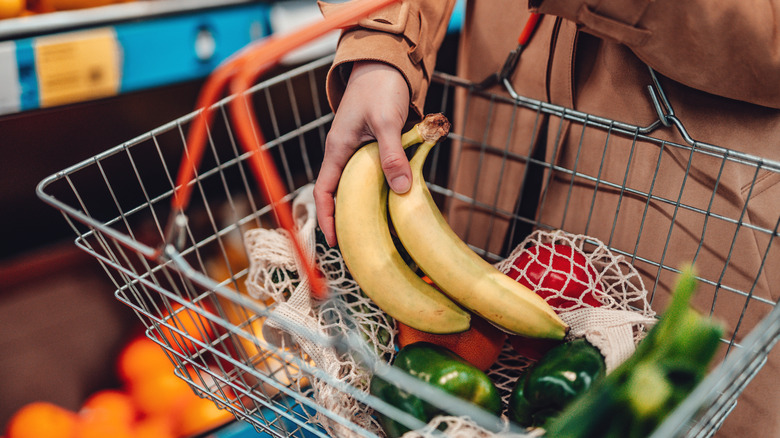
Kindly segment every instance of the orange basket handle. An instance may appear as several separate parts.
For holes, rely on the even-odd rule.
[[[172,201],[173,217],[183,213],[190,200],[194,174],[200,163],[205,148],[208,128],[213,118],[214,106],[229,85],[229,91],[236,96],[229,104],[230,114],[241,147],[247,152],[251,152],[250,166],[259,185],[265,188],[266,200],[272,207],[278,223],[293,237],[294,249],[305,270],[305,278],[309,281],[313,296],[319,300],[327,296],[327,285],[312,262],[307,259],[302,245],[294,230],[295,225],[290,205],[283,200],[288,193],[268,152],[262,146],[266,143],[253,121],[256,115],[245,93],[255,82],[259,76],[275,65],[288,53],[334,30],[356,24],[359,19],[398,0],[358,0],[348,8],[340,8],[322,19],[282,37],[271,36],[250,45],[238,52],[215,69],[205,82],[197,99],[196,108],[203,111],[200,116],[194,118],[186,139],[189,150],[183,156],[177,177],[176,188]]]

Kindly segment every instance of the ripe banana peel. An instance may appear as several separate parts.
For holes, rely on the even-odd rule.
[[[391,237],[387,214],[387,200],[389,188],[382,170],[377,142],[373,142],[358,149],[350,159],[342,173],[335,199],[335,226],[340,250],[349,271],[364,292],[376,305],[393,318],[416,329],[432,333],[454,333],[466,331],[470,326],[470,314],[419,277],[401,257]],[[404,148],[432,138],[431,119],[427,118],[402,135],[401,141]]]
[[[423,177],[423,165],[429,152],[436,142],[423,141],[410,161],[412,169],[412,186],[405,194],[389,193],[388,206],[390,216],[397,235],[405,249],[420,268],[446,295],[461,305],[486,319],[498,327],[508,332],[536,338],[563,339],[569,328],[545,301],[529,289],[504,274],[477,254],[462,241],[447,223],[434,201]]]

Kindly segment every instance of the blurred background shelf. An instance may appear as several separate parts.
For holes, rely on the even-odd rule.
[[[0,35],[0,115],[108,97],[129,92],[178,83],[206,76],[223,60],[246,45],[270,34],[269,13],[271,6],[264,2],[241,0],[141,0],[86,9],[48,13],[3,20]]]

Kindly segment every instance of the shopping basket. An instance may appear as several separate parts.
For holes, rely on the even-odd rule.
[[[194,172],[191,201],[179,234],[172,238],[168,226],[180,158],[187,153],[186,132],[200,112],[189,114],[50,176],[39,184],[38,196],[59,210],[77,234],[76,245],[96,258],[116,285],[116,298],[131,308],[145,325],[147,336],[160,344],[176,367],[177,375],[187,381],[195,392],[272,436],[329,436],[333,428],[323,427],[323,420],[337,425],[345,433],[371,437],[377,435],[318,403],[310,382],[315,378],[334,386],[338,394],[356,399],[376,410],[408,422],[398,410],[330,376],[293,343],[280,348],[262,329],[278,304],[249,297],[244,286],[249,272],[244,239],[246,230],[278,228],[277,218],[251,175],[248,163],[251,153],[239,148],[227,110],[231,96],[216,103],[204,160]],[[665,105],[662,91],[655,91],[662,118],[650,127],[635,126],[516,95],[477,89],[473,84],[451,75],[436,73],[425,111],[443,111],[453,122],[453,129],[426,166],[426,181],[443,210],[460,219],[455,227],[472,248],[493,263],[504,258],[513,241],[533,229],[566,229],[572,215],[599,220],[593,210],[602,209],[595,191],[609,189],[623,202],[609,212],[611,233],[597,236],[614,251],[643,269],[652,299],[664,288],[663,276],[677,274],[679,258],[670,253],[677,240],[673,224],[664,230],[648,230],[634,223],[632,245],[619,236],[621,213],[631,203],[647,207],[661,204],[673,214],[700,216],[698,246],[685,249],[692,260],[710,250],[708,229],[732,229],[731,249],[741,244],[745,232],[758,237],[763,262],[749,273],[754,282],[734,285],[726,281],[732,261],[728,247],[722,264],[699,275],[703,295],[715,317],[739,303],[738,313],[745,315],[724,340],[729,352],[696,390],[671,414],[654,436],[711,436],[727,416],[743,390],[760,369],[780,333],[780,312],[758,279],[778,250],[778,220],[767,225],[752,222],[748,214],[727,215],[712,205],[689,202],[682,192],[688,180],[658,182],[681,195],[671,198],[650,188],[633,188],[626,178],[603,175],[577,162],[568,164],[555,157],[507,150],[507,135],[497,139],[472,130],[469,119],[490,117],[502,108],[547,120],[547,131],[602,136],[605,151],[628,143],[628,155],[640,147],[656,149],[655,171],[659,176],[668,163],[663,154],[687,157],[686,164],[702,158],[719,161],[721,172],[707,179],[714,194],[723,169],[750,168],[755,176],[748,190],[766,173],[780,174],[780,163],[696,141],[676,143],[654,135],[679,122]],[[266,79],[247,92],[256,109],[258,128],[268,140],[265,145],[282,177],[291,201],[315,180],[332,116],[323,91],[325,77],[332,58],[324,58]],[[455,187],[450,183],[462,161],[455,146],[498,158],[499,170],[511,161],[526,165],[517,193],[527,193],[522,183],[539,186],[533,206],[558,203],[564,206],[554,220],[544,217],[544,207],[529,208],[527,203],[480,194],[480,177]],[[348,333],[326,336],[277,317],[276,323],[292,333],[340,352],[357,349],[370,367],[373,350]],[[643,233],[665,242],[660,253],[645,254],[640,243]],[[587,208],[567,209],[572,197],[583,199]],[[576,187],[590,187],[590,197],[583,197]],[[587,234],[597,227],[587,227],[571,231]],[[510,176],[500,170],[490,174],[501,179]],[[731,296],[727,309],[717,304]]]

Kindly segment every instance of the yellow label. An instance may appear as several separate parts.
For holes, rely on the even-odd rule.
[[[34,49],[41,107],[46,107],[116,95],[120,85],[121,51],[114,31],[110,27],[35,38]]]

